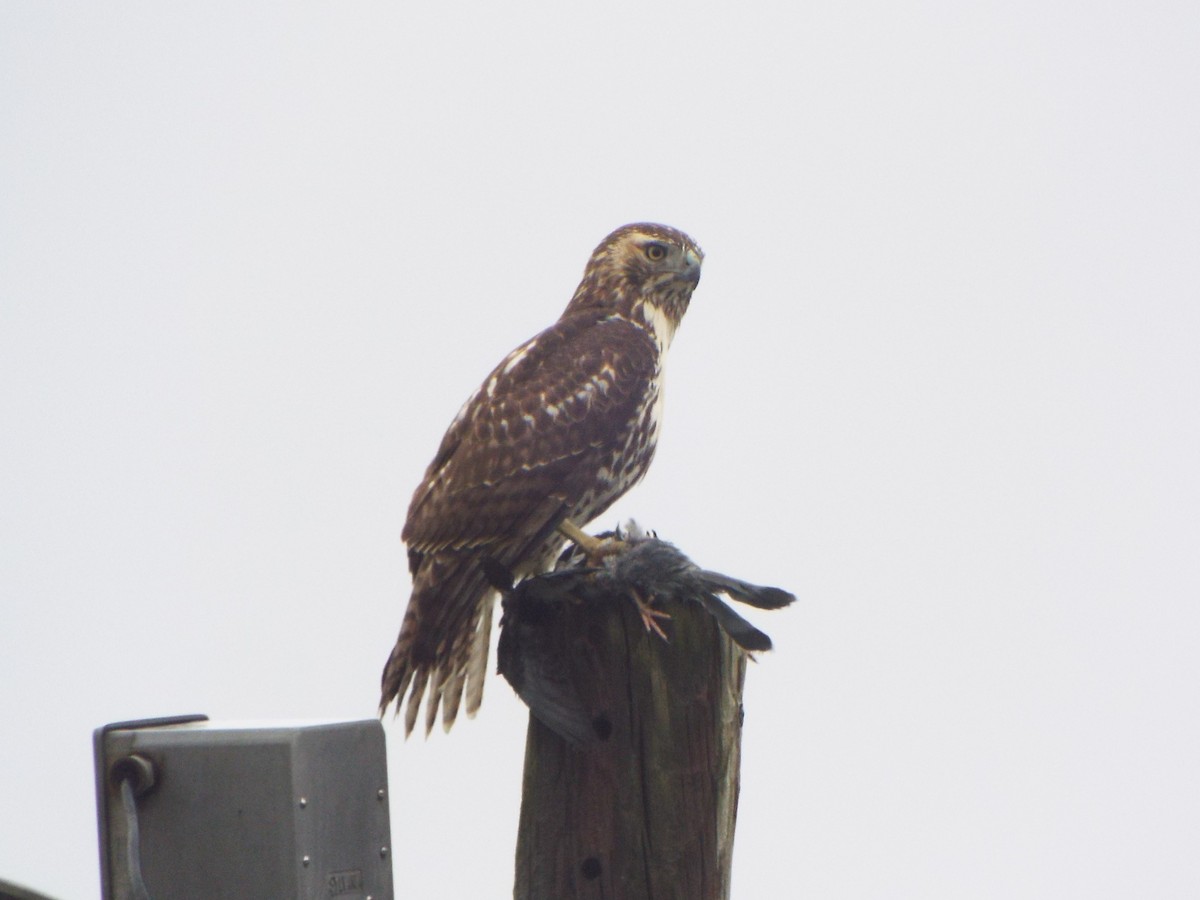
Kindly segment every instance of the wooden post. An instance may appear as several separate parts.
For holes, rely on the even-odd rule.
[[[747,657],[698,603],[669,601],[656,604],[672,616],[664,625],[670,643],[646,631],[628,594],[616,594],[609,602],[563,604],[547,626],[547,642],[556,648],[564,679],[570,682],[590,720],[595,739],[580,745],[569,743],[531,715],[528,729],[514,891],[514,900],[573,900],[577,898],[632,898],[650,900],[723,900],[729,896],[732,851],[738,801],[743,684]]]

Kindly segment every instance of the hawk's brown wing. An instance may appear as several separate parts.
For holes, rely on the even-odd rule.
[[[562,320],[517,349],[493,371],[453,422],[412,501],[403,535],[410,550],[422,553],[449,548],[507,545],[546,524],[527,518],[554,496],[570,507],[600,476],[605,459],[635,424],[647,402],[657,362],[657,347],[645,331],[617,317],[595,321],[591,316]]]

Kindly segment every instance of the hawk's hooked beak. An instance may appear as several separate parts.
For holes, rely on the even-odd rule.
[[[695,251],[689,249],[685,251],[683,268],[679,275],[680,279],[696,284],[700,278],[702,258],[704,257]]]

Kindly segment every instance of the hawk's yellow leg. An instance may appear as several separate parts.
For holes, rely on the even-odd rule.
[[[564,519],[557,527],[559,532],[584,551],[590,562],[598,562],[607,556],[615,555],[624,551],[628,545],[623,541],[613,538],[602,538],[587,534],[577,525],[569,519]]]

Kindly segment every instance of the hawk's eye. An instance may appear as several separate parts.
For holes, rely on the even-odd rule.
[[[645,253],[648,259],[655,262],[660,261],[665,258],[667,252],[665,247],[659,243],[650,243],[645,248]]]

